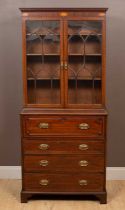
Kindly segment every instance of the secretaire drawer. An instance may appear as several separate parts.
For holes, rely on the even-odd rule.
[[[52,135],[67,135],[78,136],[76,135],[95,137],[102,137],[104,134],[104,118],[102,117],[89,116],[85,117],[77,116],[79,117],[74,116],[70,117],[64,116],[61,117],[57,116],[45,117],[41,117],[37,116],[39,117],[23,117],[23,128],[24,136],[33,136]]]
[[[23,139],[23,148],[24,154],[39,154],[37,155],[44,154],[93,154],[104,153],[104,141],[88,140],[84,140],[82,139],[80,140],[76,138],[76,139],[71,140],[65,139],[67,140],[60,140],[60,138],[59,137],[53,138],[56,140],[49,140],[43,137],[41,140],[35,139]]]
[[[94,155],[74,155],[76,156],[70,155],[28,155],[24,156],[24,171],[27,172],[38,172],[42,171],[43,172],[48,171],[59,172],[72,172],[70,171],[79,172],[104,172],[104,156],[100,154],[98,155],[92,154]]]
[[[102,174],[59,174],[49,174],[31,173],[25,173],[24,176],[24,189],[28,191],[30,190],[44,192],[86,192],[101,191],[103,190],[104,182],[104,175]]]

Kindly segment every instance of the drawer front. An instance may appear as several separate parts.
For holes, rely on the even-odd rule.
[[[104,175],[102,174],[84,174],[73,174],[69,175],[65,174],[48,174],[30,173],[25,173],[24,176],[24,189],[28,191],[32,191],[47,192],[71,192],[87,192],[101,191],[103,190],[104,182]]]
[[[66,117],[52,116],[50,117],[35,117],[23,118],[24,130],[24,136],[32,136],[53,135],[67,135],[78,136],[76,135],[95,137],[99,137],[104,136],[104,118],[102,117],[89,116],[85,117],[76,117],[74,116],[70,117]]]
[[[24,154],[62,154],[90,154],[88,153],[95,154],[104,153],[104,141],[99,141],[91,140],[93,141],[87,140],[76,140],[78,139],[67,141],[69,140],[63,141],[65,140],[60,140],[60,138],[59,138],[56,140],[48,140],[43,138],[42,140],[23,140],[23,148]]]
[[[92,154],[94,155],[74,155],[76,156],[70,155],[44,155],[34,156],[28,155],[24,157],[24,168],[25,172],[41,172],[39,171],[46,172],[46,171],[50,172],[50,171],[54,173],[55,172],[72,172],[70,171],[79,172],[103,172],[104,170],[104,159],[103,155],[99,154],[99,155]]]

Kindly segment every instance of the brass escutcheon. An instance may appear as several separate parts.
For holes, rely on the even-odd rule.
[[[60,64],[61,70],[63,70],[64,66],[63,62],[62,60]]]
[[[68,69],[68,65],[66,61],[64,64],[64,69],[67,70]]]

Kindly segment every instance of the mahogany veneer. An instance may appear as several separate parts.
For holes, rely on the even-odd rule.
[[[24,106],[20,116],[21,120],[22,154],[22,181],[21,202],[26,202],[31,196],[36,194],[47,195],[54,195],[58,194],[65,195],[94,195],[103,203],[107,203],[107,195],[105,187],[106,183],[106,132],[107,112],[105,106],[105,71],[106,67],[105,56],[106,52],[105,41],[105,21],[106,8],[86,8],[68,9],[62,8],[58,9],[38,8],[22,8],[22,25],[23,47],[23,70]]]

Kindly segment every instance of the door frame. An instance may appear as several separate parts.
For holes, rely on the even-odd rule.
[[[64,63],[66,62],[68,66],[68,21],[83,21],[101,21],[102,23],[102,40],[101,44],[102,50],[101,70],[102,77],[101,78],[101,103],[99,104],[69,104],[68,101],[68,67],[66,71],[64,67],[64,78],[65,96],[65,102],[64,104],[66,108],[100,108],[104,107],[105,103],[105,82],[106,78],[105,78],[106,60],[106,49],[105,45],[106,41],[106,24],[105,17],[65,17],[64,20]]]
[[[64,52],[63,46],[64,48],[63,39],[63,22],[62,17],[51,17],[33,16],[23,16],[22,19],[22,52],[23,70],[23,83],[24,101],[24,107],[33,107],[53,108],[59,108],[64,107],[64,86],[63,88],[64,72],[62,68],[61,70],[61,63],[62,63],[64,59],[64,55],[63,50]],[[55,21],[53,20],[59,21],[60,29],[60,104],[32,104],[28,103],[28,95],[27,78],[27,63],[26,46],[26,22],[27,20],[31,20],[51,21]]]

